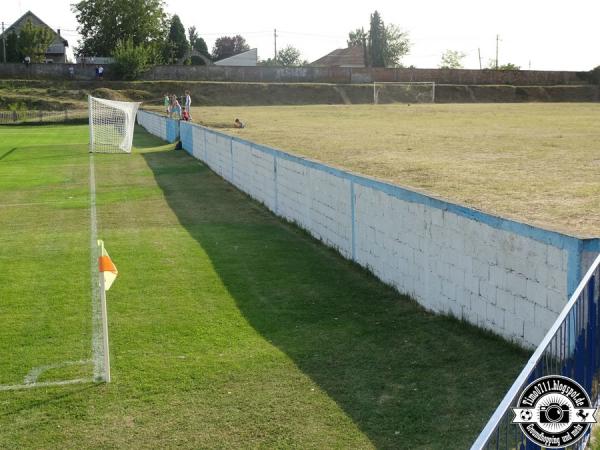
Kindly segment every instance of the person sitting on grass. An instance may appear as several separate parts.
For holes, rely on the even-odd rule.
[[[245,124],[242,122],[237,118],[236,118],[234,122],[234,128],[245,128]]]

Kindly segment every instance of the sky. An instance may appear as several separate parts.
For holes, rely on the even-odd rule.
[[[600,0],[545,0],[509,0],[492,2],[487,0],[420,1],[376,0],[355,5],[349,1],[250,1],[231,0],[223,2],[188,0],[165,0],[166,13],[179,15],[185,27],[194,25],[211,50],[215,39],[219,36],[241,34],[252,48],[258,48],[260,60],[274,56],[274,29],[277,29],[277,49],[292,45],[300,50],[304,60],[313,61],[335,49],[346,47],[346,39],[349,31],[361,27],[368,30],[370,14],[375,10],[379,11],[385,23],[394,23],[409,34],[411,45],[410,53],[402,59],[402,65],[423,68],[435,68],[439,66],[442,54],[447,50],[455,50],[466,54],[463,60],[464,68],[478,69],[481,63],[484,68],[495,58],[497,35],[499,64],[514,63],[523,69],[542,70],[588,70],[600,65],[600,53],[598,49],[597,19],[600,15]],[[69,6],[74,0],[0,0],[0,21],[8,26],[29,9],[54,29],[59,28],[72,47],[78,45],[77,22]]]

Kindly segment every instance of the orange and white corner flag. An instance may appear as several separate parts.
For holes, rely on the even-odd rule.
[[[118,273],[118,271],[104,247],[104,244],[102,240],[98,240],[98,244],[101,248],[101,253],[99,259],[99,268],[100,276],[104,278],[104,285],[105,291],[108,291],[116,278]]]

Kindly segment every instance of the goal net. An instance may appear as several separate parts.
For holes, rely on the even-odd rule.
[[[90,152],[110,153],[131,152],[134,130],[136,114],[140,103],[115,101],[96,98],[89,96]]]
[[[373,104],[406,103],[435,103],[435,82],[375,82],[373,85]]]

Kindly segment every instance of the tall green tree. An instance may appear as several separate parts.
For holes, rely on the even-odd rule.
[[[370,18],[369,43],[368,47],[371,65],[374,67],[385,67],[385,25],[378,11],[375,11]]]
[[[34,26],[30,19],[25,24],[20,30],[18,40],[18,47],[20,54],[31,57],[31,62],[41,63],[45,61],[45,54],[48,48],[54,39],[54,33],[46,27],[42,26]]]
[[[382,67],[399,66],[401,62],[401,58],[410,52],[410,41],[408,33],[401,30],[397,25],[393,24],[385,25],[379,12],[375,11],[370,17],[370,26],[368,34],[361,27],[349,32],[347,43],[349,47],[362,45],[365,50],[365,65],[373,67]]]
[[[196,27],[194,26],[192,26],[188,28],[188,38],[190,46],[194,47],[193,46],[193,45],[198,38],[199,38]]]
[[[71,6],[79,23],[78,30],[82,37],[80,45],[76,54],[90,56],[107,56],[113,54],[119,41],[125,42],[131,40],[134,46],[144,45],[156,48],[163,44],[168,30],[168,19],[164,9],[164,0],[81,0]],[[154,59],[161,52],[153,51]]]
[[[185,29],[178,15],[175,15],[171,18],[169,31],[166,43],[166,57],[167,61],[173,63],[179,60],[185,56],[189,48],[189,44],[186,35]]]
[[[221,37],[216,40],[213,49],[212,56],[215,61],[227,58],[240,53],[250,50],[250,48],[245,39],[240,34],[232,37],[226,36]]]
[[[403,32],[396,24],[389,24],[385,26],[384,43],[384,67],[395,67],[400,65],[401,59],[404,56],[409,53],[410,47],[410,40],[407,32]]]
[[[5,41],[6,51],[6,61],[10,63],[15,63],[22,62],[24,55],[22,55],[19,49],[18,42],[18,35],[13,29],[6,37],[6,43]]]
[[[198,52],[204,56],[210,59],[210,53],[208,52],[208,48],[206,43],[204,39],[198,35],[196,27],[192,26],[192,27],[188,28],[188,33],[189,43],[192,49]]]

